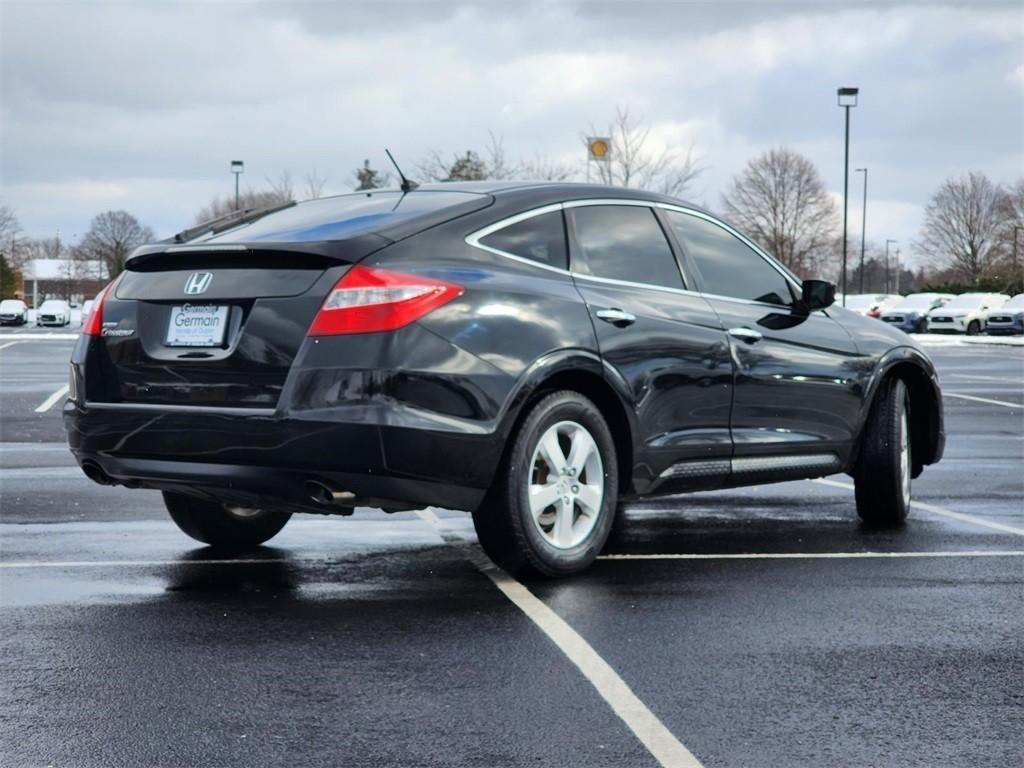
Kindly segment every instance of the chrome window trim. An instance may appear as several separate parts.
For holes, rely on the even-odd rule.
[[[737,238],[763,259],[799,292],[801,286],[758,246],[733,228],[712,216],[684,206],[654,201],[610,198],[591,198],[550,204],[509,216],[473,232],[463,239],[470,246],[531,266],[584,280],[627,287],[650,289],[689,296],[693,296],[777,309],[792,309],[791,305],[781,305],[687,289],[682,289],[590,275],[549,265],[479,243],[482,238],[508,226],[546,213],[573,208],[604,205],[623,205],[654,208],[691,215],[705,220],[720,227]],[[681,264],[679,266],[684,284],[691,284]]]
[[[500,220],[467,235],[464,239],[467,245],[532,266],[566,275],[571,275],[570,270],[546,264],[483,244],[479,241],[485,237],[509,226],[535,217],[564,209],[562,203],[554,203],[519,213]]]
[[[653,208],[659,205],[654,201],[649,201],[633,199],[597,198],[575,200],[563,202],[564,209],[573,208],[594,206],[615,205],[621,205]]]
[[[703,296],[699,292],[646,283],[642,283],[612,278],[607,278],[580,273],[575,272],[571,272],[572,278],[577,279],[626,287],[639,288],[690,296],[700,297]]]

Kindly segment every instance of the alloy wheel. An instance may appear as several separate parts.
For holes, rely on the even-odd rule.
[[[597,523],[602,508],[604,492],[604,471],[599,449],[594,438],[586,428],[574,421],[562,421],[548,428],[542,435],[533,451],[528,482],[528,504],[532,522],[547,542],[558,549],[570,549],[585,541]]]
[[[909,507],[911,494],[911,449],[909,435],[908,413],[905,403],[900,413],[900,456],[899,454],[901,491],[905,507]]]

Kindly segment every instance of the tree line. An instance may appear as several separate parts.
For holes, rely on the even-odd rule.
[[[863,271],[866,292],[915,291],[929,284],[1019,292],[1023,289],[1024,231],[1024,177],[1009,186],[998,185],[980,172],[972,172],[945,180],[927,202],[919,237],[909,246],[921,265],[915,273],[873,244],[866,249]],[[787,147],[777,147],[758,155],[733,177],[721,195],[719,208],[722,215],[800,276],[838,277],[842,248],[838,209],[812,160]],[[564,181],[589,175],[594,182],[648,190],[683,197],[706,169],[692,144],[684,149],[659,147],[652,139],[651,127],[621,107],[603,131],[592,126],[579,137],[585,145],[587,136],[602,135],[611,138],[611,155],[585,169],[543,157],[512,159],[506,152],[502,138],[490,132],[484,147],[450,154],[431,149],[406,172],[420,182],[526,179]],[[103,264],[108,276],[117,276],[134,247],[153,239],[153,232],[126,211],[109,211],[95,216],[87,233],[75,244],[65,244],[57,238],[23,239],[16,215],[9,207],[0,205],[0,243],[5,269],[0,269],[0,279],[31,258],[66,258],[69,264]],[[245,209],[323,197],[328,178],[313,169],[297,184],[287,170],[260,188],[241,190],[236,206]],[[357,191],[391,187],[396,180],[391,171],[377,169],[367,160],[351,172],[350,186]],[[861,275],[859,227],[852,226],[848,236],[848,266],[850,293],[859,289]],[[197,211],[195,223],[211,220],[236,209],[235,195],[214,197]]]

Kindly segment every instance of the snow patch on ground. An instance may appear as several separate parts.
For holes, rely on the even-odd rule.
[[[913,338],[923,346],[954,346],[977,345],[1013,346],[1017,347],[1024,346],[1024,336],[994,336],[980,335],[976,336],[936,334],[925,334],[914,334]]]

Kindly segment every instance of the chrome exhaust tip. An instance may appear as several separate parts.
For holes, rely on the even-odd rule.
[[[306,482],[306,491],[309,498],[319,505],[337,505],[350,506],[355,497],[354,493],[348,491],[336,490],[317,480],[310,480]]]
[[[85,461],[81,466],[82,471],[89,479],[98,484],[106,486],[112,486],[117,484],[97,463],[90,461]]]

